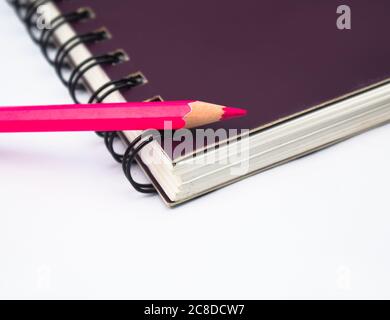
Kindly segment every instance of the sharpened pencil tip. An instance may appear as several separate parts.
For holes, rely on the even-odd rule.
[[[228,119],[239,117],[246,115],[247,111],[243,109],[234,108],[228,107],[221,105],[199,101],[195,101],[189,103],[191,110],[184,118],[186,124],[186,128],[191,128],[200,127],[209,124]]]
[[[222,117],[222,120],[232,119],[233,118],[245,116],[247,114],[247,110],[238,108],[224,107],[223,109],[224,113]]]

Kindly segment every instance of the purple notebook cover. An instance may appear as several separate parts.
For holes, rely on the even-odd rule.
[[[160,94],[164,100],[195,99],[248,109],[250,116],[216,124],[210,128],[241,129],[257,129],[380,82],[390,78],[390,42],[388,38],[390,27],[390,0],[295,0],[200,0],[194,1],[172,0],[167,1],[97,0],[59,1],[58,6],[64,14],[80,7],[91,7],[96,14],[96,19],[84,23],[72,24],[79,35],[105,26],[113,36],[110,40],[88,46],[93,54],[100,54],[123,48],[130,57],[130,62],[104,69],[113,80],[141,70],[150,83],[122,93],[128,101],[141,101]],[[337,15],[336,10],[339,5],[349,5],[352,10],[352,30],[339,30],[336,25]]]

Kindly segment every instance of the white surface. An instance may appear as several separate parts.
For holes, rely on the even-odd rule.
[[[386,126],[305,158],[248,179],[173,210],[166,209],[159,198],[141,195],[132,190],[117,164],[110,157],[100,139],[89,133],[73,134],[0,134],[0,298],[272,298],[390,298],[389,226],[390,222],[389,198],[390,126]],[[0,53],[0,69],[1,105],[71,103],[66,91],[25,33],[23,27],[3,1],[0,5],[0,30],[2,42]]]

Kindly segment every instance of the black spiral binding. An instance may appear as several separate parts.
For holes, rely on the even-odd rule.
[[[96,31],[80,35],[75,36],[68,40],[61,46],[59,48],[57,52],[54,60],[54,64],[55,70],[62,83],[68,87],[68,83],[63,75],[63,71],[66,67],[65,63],[68,56],[70,52],[78,46],[82,44],[89,44],[94,43],[108,39],[109,35],[106,31],[101,29]]]
[[[49,54],[49,49],[53,44],[54,46],[52,37],[59,28],[67,23],[72,23],[79,22],[94,18],[92,11],[87,8],[81,8],[76,11],[68,13],[69,14],[60,15],[51,21],[51,28],[43,30],[39,39],[38,43],[44,56],[48,62],[52,65],[54,65],[55,61],[54,59],[50,59]]]
[[[67,84],[68,89],[71,96],[74,102],[79,104],[82,103],[78,100],[76,91],[79,87],[79,82],[88,71],[97,66],[110,65],[115,65],[123,62],[128,59],[124,52],[120,50],[114,52],[98,56],[92,57],[87,59],[75,68],[72,73]],[[95,92],[92,96],[96,96]]]
[[[141,193],[148,194],[153,194],[157,192],[155,188],[152,184],[145,184],[139,183],[135,181],[132,175],[132,166],[135,162],[136,158],[141,150],[146,146],[151,143],[154,139],[153,134],[146,138],[142,137],[146,134],[145,133],[132,141],[129,145],[126,151],[123,156],[122,161],[122,165],[123,171],[126,177],[131,184],[134,188],[136,190]]]
[[[127,55],[121,50],[88,58],[78,65],[72,70],[69,78],[65,79],[63,72],[66,67],[69,67],[68,57],[72,50],[82,44],[88,44],[109,39],[110,35],[105,29],[101,29],[91,32],[73,37],[57,48],[55,54],[55,58],[51,59],[49,53],[49,49],[55,46],[53,39],[55,32],[62,26],[68,23],[80,22],[94,18],[93,12],[87,8],[81,8],[73,12],[60,15],[50,21],[50,29],[39,30],[40,34],[37,35],[34,29],[36,29],[36,17],[38,8],[43,5],[50,2],[58,2],[66,0],[7,0],[8,4],[12,5],[19,17],[25,24],[29,34],[33,41],[39,45],[45,58],[50,64],[54,66],[56,72],[62,83],[66,85],[74,102],[79,104],[80,102],[77,97],[77,90],[81,89],[86,90],[85,86],[80,83],[85,73],[96,66],[107,65],[115,65],[128,60]],[[155,139],[153,135],[142,134],[131,142],[128,146],[124,154],[120,154],[114,150],[114,144],[115,140],[120,138],[118,132],[96,132],[100,137],[104,138],[104,142],[108,150],[115,160],[121,164],[126,177],[135,190],[145,194],[152,194],[157,192],[155,188],[152,184],[144,184],[136,182],[132,175],[132,166],[137,163],[136,160],[141,150]],[[109,96],[116,91],[129,90],[145,82],[145,78],[140,74],[133,74],[121,79],[110,81],[103,85],[90,96],[88,103],[101,103]]]

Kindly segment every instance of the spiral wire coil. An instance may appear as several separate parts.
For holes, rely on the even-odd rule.
[[[38,8],[50,2],[59,2],[67,0],[6,0],[14,9],[19,17],[24,23],[32,40],[39,45],[44,57],[54,68],[56,73],[63,84],[67,87],[72,98],[75,103],[79,104],[81,103],[77,97],[77,90],[87,90],[86,86],[80,82],[88,71],[97,66],[114,65],[127,61],[129,57],[121,50],[99,55],[88,58],[73,68],[68,79],[65,78],[64,71],[71,63],[70,58],[70,54],[77,46],[82,45],[90,44],[109,39],[110,35],[105,29],[101,29],[75,36],[69,39],[60,46],[56,46],[54,38],[56,31],[63,26],[69,23],[78,23],[94,18],[93,12],[87,8],[80,8],[75,11],[59,15],[49,22],[50,28],[39,30],[37,27],[37,18]],[[103,138],[107,149],[110,153],[115,161],[122,164],[122,168],[126,177],[135,190],[145,194],[151,194],[156,193],[155,187],[151,184],[147,184],[136,182],[132,175],[132,168],[139,158],[140,151],[154,140],[153,135],[141,135],[128,144],[126,151],[122,155],[114,150],[114,142],[121,137],[117,132],[96,132],[97,135]],[[91,94],[88,103],[102,103],[112,94],[118,91],[129,90],[146,82],[144,78],[141,74],[133,74],[126,77],[116,80],[109,81]],[[50,57],[49,49],[57,47],[55,52],[54,59]]]

